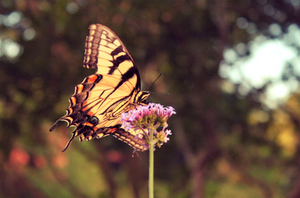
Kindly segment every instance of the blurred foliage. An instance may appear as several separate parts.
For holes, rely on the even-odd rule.
[[[274,109],[269,109],[258,100],[264,95],[265,88],[255,89],[243,96],[239,93],[239,85],[219,77],[219,66],[223,58],[223,51],[228,47],[232,47],[239,43],[248,43],[261,33],[269,39],[276,38],[269,31],[270,24],[278,24],[284,33],[290,24],[300,25],[300,2],[295,0],[268,1],[264,0],[213,0],[176,0],[172,1],[102,0],[49,1],[1,0],[0,5],[0,116],[0,197],[147,197],[147,153],[143,152],[132,158],[132,148],[112,137],[80,143],[75,141],[66,152],[61,153],[69,137],[71,130],[65,128],[65,124],[60,124],[53,133],[48,132],[54,121],[63,115],[75,85],[94,71],[82,67],[85,37],[88,33],[88,26],[93,23],[101,23],[111,28],[123,41],[138,65],[143,82],[143,87],[147,90],[161,71],[162,77],[153,85],[151,100],[175,107],[178,114],[170,119],[169,124],[174,134],[169,143],[156,150],[155,173],[156,197],[236,197],[295,198],[300,196],[299,158],[300,100],[299,92],[291,95],[287,102]],[[294,75],[295,70],[290,69],[284,80]],[[250,28],[242,28],[246,21]],[[249,53],[242,55],[247,57]]]

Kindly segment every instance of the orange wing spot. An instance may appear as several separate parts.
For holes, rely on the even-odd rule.
[[[92,127],[94,125],[88,122],[87,123],[86,121],[85,126],[89,126]]]
[[[91,75],[87,80],[88,83],[93,83],[97,80],[98,76],[96,75]]]
[[[102,133],[98,134],[97,135],[98,140],[99,139],[103,137],[105,135]]]
[[[95,131],[99,128],[95,126],[93,129]]]
[[[87,110],[89,108],[87,107],[83,108],[82,109],[83,112]],[[89,111],[88,113],[90,113]]]
[[[84,112],[88,110],[90,108],[87,106],[83,108],[82,109],[83,113]],[[91,116],[92,115],[95,113],[89,111],[87,114]]]
[[[107,131],[108,133],[112,133],[116,131],[117,130],[116,126],[115,128],[112,128]]]
[[[86,138],[89,142],[92,138],[91,134],[90,136],[87,136]]]
[[[76,98],[74,97],[70,97],[70,102],[73,106],[74,105],[76,104]]]
[[[74,135],[76,138],[78,136],[78,132],[76,131]]]
[[[77,86],[77,91],[76,89],[77,93],[77,94],[82,92],[84,87],[84,85],[80,84],[78,85]]]
[[[71,109],[70,107],[68,110],[67,108],[68,115],[70,115],[73,111],[72,107]]]
[[[87,102],[88,101],[84,101],[82,104],[82,106],[86,106]]]
[[[94,115],[94,113],[90,111],[86,114],[90,116]],[[89,108],[84,108],[83,111],[87,110]]]
[[[72,123],[73,119],[74,118],[69,117],[65,117],[60,119],[63,120],[69,123]]]

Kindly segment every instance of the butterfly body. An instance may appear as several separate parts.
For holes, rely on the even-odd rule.
[[[79,84],[75,88],[74,94],[69,98],[70,106],[67,110],[67,114],[59,119],[50,130],[51,131],[54,129],[58,121],[61,120],[68,122],[68,127],[73,126],[77,128],[72,132],[73,135],[66,146],[65,151],[71,142],[75,137],[80,136],[80,141],[104,137],[108,135],[112,135],[128,144],[138,151],[146,150],[144,147],[144,140],[132,130],[127,132],[121,125],[120,118],[121,114],[135,108],[140,105],[146,105],[146,100],[150,92],[140,91],[140,77],[136,66],[131,56],[122,42],[115,33],[105,26],[98,24],[93,24],[89,27],[90,31],[86,39],[85,50],[83,65],[85,67],[95,69],[95,73],[87,77]]]

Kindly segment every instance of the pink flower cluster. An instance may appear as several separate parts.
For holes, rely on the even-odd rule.
[[[168,107],[163,107],[161,104],[150,103],[146,106],[138,106],[137,108],[130,111],[122,114],[121,117],[122,125],[125,130],[130,131],[131,129],[136,130],[137,134],[136,138],[140,138],[142,136],[148,145],[144,146],[149,146],[148,142],[151,129],[153,132],[155,144],[159,147],[164,143],[170,140],[169,139],[168,135],[172,135],[171,130],[164,129],[168,126],[167,121],[170,116],[176,113],[174,108],[170,106]],[[156,132],[159,127],[163,128],[160,132]]]

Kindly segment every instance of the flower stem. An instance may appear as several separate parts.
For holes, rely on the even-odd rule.
[[[155,130],[151,129],[150,132],[149,154],[149,198],[154,198],[154,148],[153,135],[153,131]]]

